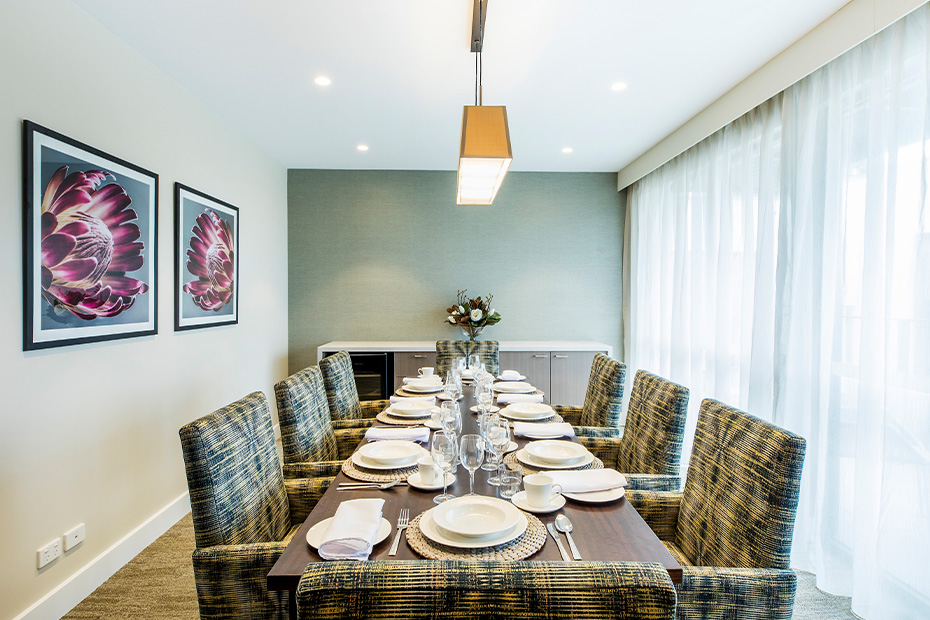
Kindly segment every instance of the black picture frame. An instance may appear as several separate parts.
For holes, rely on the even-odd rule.
[[[158,174],[33,122],[23,120],[23,187],[24,217],[23,236],[24,351],[152,335],[157,333],[157,278]]]
[[[239,208],[181,183],[175,182],[175,229],[174,240],[175,262],[175,330],[179,331],[238,324],[239,268]]]

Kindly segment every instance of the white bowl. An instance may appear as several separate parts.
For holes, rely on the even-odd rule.
[[[440,391],[443,386],[442,382],[438,380],[426,379],[422,380],[410,381],[403,386],[403,389],[410,392],[421,393],[430,393]]]
[[[375,463],[385,465],[398,465],[405,464],[420,456],[422,449],[418,444],[412,441],[396,440],[387,440],[368,443],[360,447],[358,451],[363,457]]]
[[[567,463],[581,459],[589,452],[582,444],[569,441],[559,440],[542,440],[528,443],[525,447],[527,453],[537,459],[548,463],[559,464]]]
[[[468,537],[482,537],[500,534],[514,527],[519,521],[520,511],[509,502],[495,498],[479,496],[469,496],[443,502],[433,510],[433,519],[440,529],[456,535]]]
[[[554,414],[554,409],[549,405],[542,403],[520,402],[516,403],[510,403],[507,407],[509,413],[514,417],[524,417],[528,419],[534,419]]]
[[[435,405],[434,402],[424,400],[410,399],[411,400],[399,401],[390,405],[391,412],[397,415],[404,416],[412,416],[412,417],[428,415],[431,410]]]
[[[535,391],[535,387],[526,382],[514,381],[502,381],[493,384],[493,388],[495,391],[507,393],[527,393]]]

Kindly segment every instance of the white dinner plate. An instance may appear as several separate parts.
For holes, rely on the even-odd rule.
[[[526,379],[526,376],[525,376],[521,374],[515,379],[506,379],[502,376],[499,376],[496,378],[500,381],[522,381]]]
[[[535,392],[536,388],[529,383],[516,381],[503,381],[492,384],[494,391],[505,393],[528,393]]]
[[[520,519],[514,529],[492,537],[478,539],[459,536],[441,531],[432,518],[432,512],[435,508],[421,514],[419,525],[421,532],[429,539],[441,544],[458,548],[482,548],[505,543],[516,539],[526,531],[528,524],[527,517],[520,512]]]
[[[331,522],[334,517],[329,517],[315,524],[307,531],[306,538],[309,545],[316,550],[323,541],[323,538]],[[375,545],[385,540],[391,534],[392,526],[388,520],[382,518],[380,526],[373,543]]]
[[[560,435],[544,434],[524,434],[520,436],[530,439],[537,440],[549,440],[558,439],[567,436],[564,434]],[[540,426],[544,426],[544,424],[540,424]]]
[[[410,475],[407,479],[409,485],[420,490],[429,491],[441,490],[443,487],[443,483],[441,478],[437,477],[432,484],[424,484],[421,480],[419,471]],[[445,473],[446,486],[452,485],[456,479],[455,475],[451,473]]]
[[[575,501],[585,503],[605,503],[614,501],[624,497],[625,491],[623,487],[616,488],[607,490],[581,493],[563,493],[564,496]]]
[[[415,456],[419,459],[421,448],[417,443],[407,440],[387,440],[368,443],[360,447],[358,451],[364,458],[380,465],[387,465],[395,467],[408,462]]]
[[[385,465],[366,458],[358,451],[352,454],[351,458],[353,463],[358,466],[368,469],[377,470],[393,470],[406,468],[415,465],[416,461],[421,457],[430,454],[427,450],[417,445],[418,450],[410,459],[399,464]],[[386,442],[374,442],[374,444]],[[375,445],[373,444],[365,444],[368,445]]]
[[[544,414],[555,414],[554,408],[548,404],[536,402],[516,402],[508,404],[507,408],[512,414],[526,417],[530,419],[536,418]]]
[[[527,422],[532,422],[550,419],[555,416],[555,412],[553,411],[547,414],[543,414],[532,418],[520,415],[518,416],[512,414],[508,407],[505,407],[498,413],[503,417],[511,420]]]
[[[432,519],[444,534],[469,538],[485,538],[499,535],[512,529],[518,523],[520,514],[509,502],[497,498],[481,496],[465,496],[444,502],[433,509]]]
[[[554,498],[546,507],[538,507],[530,505],[527,500],[525,491],[520,491],[512,496],[511,501],[519,508],[526,511],[538,514],[543,514],[553,512],[562,508],[566,502],[565,498],[559,494],[554,496]]]
[[[443,383],[428,383],[409,383],[403,386],[402,389],[408,392],[415,393],[433,393],[443,391]]]
[[[434,399],[410,399],[403,401],[390,404],[390,409],[393,410],[394,414],[398,416],[420,414],[428,414],[435,405]]]
[[[526,452],[538,461],[551,464],[562,465],[575,464],[581,460],[589,451],[584,446],[575,442],[558,439],[548,439],[544,440],[529,442],[525,447]]]
[[[415,419],[428,417],[431,413],[431,407],[423,411],[414,413],[412,412],[397,409],[395,405],[391,405],[385,412],[390,416],[398,418]]]
[[[556,464],[538,460],[527,452],[524,448],[516,452],[515,457],[521,462],[537,469],[550,469],[554,470],[561,469],[576,469],[584,466],[594,461],[594,455],[589,452],[582,458],[576,462],[568,464]]]

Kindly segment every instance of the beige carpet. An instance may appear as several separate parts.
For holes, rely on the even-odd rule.
[[[188,514],[65,616],[65,620],[79,620],[116,619],[127,620],[144,619],[195,620],[199,618],[191,559],[191,554],[195,546],[191,514]],[[857,617],[850,612],[850,599],[827,594],[817,589],[813,574],[798,572],[798,589],[795,606],[794,620],[853,620]]]

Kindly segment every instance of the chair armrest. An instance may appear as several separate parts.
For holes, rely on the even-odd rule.
[[[390,401],[386,399],[376,400],[361,401],[360,403],[363,418],[374,418],[379,413],[384,410],[390,405]]]
[[[616,465],[621,444],[620,438],[615,438],[593,437],[578,434],[578,428],[593,428],[591,427],[578,427],[575,429],[579,442],[604,463],[605,467],[613,469]]]
[[[576,436],[581,437],[608,438],[613,438],[620,439],[622,432],[622,428],[606,427],[580,426],[573,426],[574,431]]]
[[[789,620],[792,616],[797,584],[796,574],[789,569],[724,568],[711,567],[683,567],[683,582],[676,587],[678,594],[678,617],[689,618],[738,618],[742,620]]]
[[[217,620],[233,616],[247,618],[285,618],[288,614],[288,597],[286,591],[268,591],[267,586],[267,575],[287,545],[287,541],[232,545],[222,545],[197,549],[192,554],[193,566],[201,619]]]
[[[351,428],[347,429],[341,429],[335,430],[335,436],[338,449],[338,459],[345,459],[351,456],[358,446],[359,443],[363,441],[367,428]]]
[[[291,524],[297,524],[303,522],[333,481],[333,477],[313,477],[315,478],[285,479],[284,483],[289,504]]]
[[[360,419],[332,420],[332,425],[335,430],[357,428],[367,428],[373,425],[377,421],[373,418],[362,418]]]
[[[579,425],[581,420],[582,412],[582,407],[559,405],[552,405],[553,409],[567,422],[573,425]]]
[[[343,460],[336,460],[334,461],[304,462],[287,464],[283,464],[283,473],[285,480],[307,478],[318,478],[333,477],[341,471]]]
[[[627,490],[664,491],[681,491],[681,477],[676,475],[629,473],[623,472],[628,482]]]
[[[662,540],[674,541],[676,537],[682,492],[660,491],[627,490],[625,496],[654,532]]]

